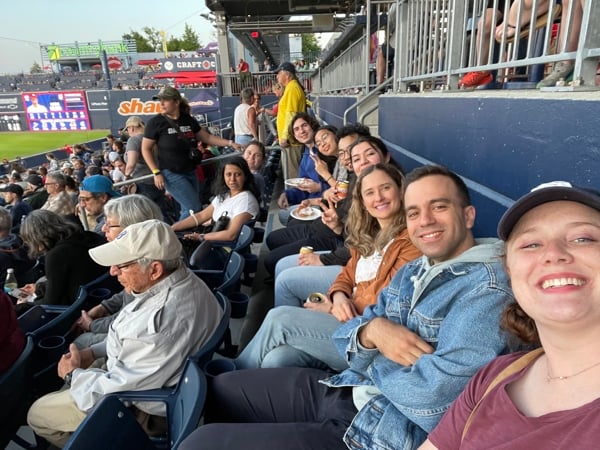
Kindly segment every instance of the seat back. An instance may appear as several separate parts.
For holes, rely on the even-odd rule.
[[[155,446],[138,423],[133,413],[115,396],[108,396],[101,400],[87,416],[73,434],[64,448],[71,450],[102,450],[109,447],[113,450],[127,450],[132,449],[155,450]]]
[[[207,383],[203,372],[195,362],[189,359],[180,380],[174,393],[169,399],[167,417],[169,430],[170,446],[171,449],[177,449],[181,442],[193,431],[197,428],[199,422],[203,412],[206,399],[207,389]]]
[[[238,290],[243,272],[245,262],[243,257],[238,252],[232,252],[229,262],[225,271],[225,275],[222,282],[215,290],[219,291],[225,294]]]
[[[248,225],[244,224],[241,229],[237,240],[233,250],[241,254],[242,254],[248,251],[250,246],[253,242],[254,236],[254,229]]]
[[[34,343],[32,337],[28,335],[25,347],[21,354],[8,370],[4,374],[0,375],[0,421],[0,448],[4,448],[19,427],[28,406],[29,402],[25,400],[31,387],[31,382],[30,378],[31,374],[30,368],[34,347]]]
[[[211,360],[216,350],[220,347],[224,340],[229,328],[229,322],[231,311],[231,305],[228,299],[223,293],[216,291],[215,295],[223,310],[223,316],[219,324],[211,337],[201,349],[189,358],[199,367],[203,367],[207,362]]]

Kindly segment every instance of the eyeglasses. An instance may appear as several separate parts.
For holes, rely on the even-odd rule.
[[[52,182],[48,182],[50,183],[45,183],[44,186],[47,186],[56,185],[59,183]]]
[[[79,196],[78,198],[79,202],[88,202],[94,199],[96,197],[91,196],[87,197]]]
[[[114,266],[117,268],[117,269],[121,271],[133,265],[138,263],[139,260],[135,260],[130,262],[129,262]]]
[[[121,226],[120,224],[116,224],[112,225],[105,222],[103,226],[107,228],[120,228]]]

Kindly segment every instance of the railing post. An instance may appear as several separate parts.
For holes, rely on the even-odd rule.
[[[600,23],[598,19],[600,16],[600,0],[587,0],[583,7],[583,14],[573,77],[575,81],[580,80],[581,84],[594,87],[597,68],[600,45]]]
[[[464,42],[464,38],[466,31],[466,23],[467,3],[463,0],[452,0],[452,4],[450,18],[448,35],[447,70],[447,76],[446,85],[452,89],[457,89],[459,76],[453,72],[461,68],[462,64],[461,58]],[[476,34],[474,29],[471,36]]]

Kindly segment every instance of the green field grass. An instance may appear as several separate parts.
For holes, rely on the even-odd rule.
[[[24,132],[6,132],[0,133],[0,159],[5,157],[12,161],[17,156],[24,157],[64,147],[67,144],[71,145],[90,141],[104,137],[109,133],[109,130],[87,130],[89,131]]]

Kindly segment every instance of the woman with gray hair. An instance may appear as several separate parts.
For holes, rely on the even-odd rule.
[[[66,176],[61,172],[58,171],[48,172],[44,185],[49,195],[47,201],[40,209],[51,211],[64,216],[67,215],[73,215],[75,211],[74,205],[70,197],[66,191]]]
[[[133,224],[152,219],[162,220],[163,216],[159,207],[147,197],[137,194],[110,199],[103,208],[106,219],[102,229],[109,242],[113,240],[127,227]],[[134,298],[132,294],[123,290],[108,299],[104,300],[98,305],[88,311],[82,311],[81,317],[77,320],[76,324],[80,330],[86,332],[74,341],[78,348],[85,348],[97,342],[104,341],[110,325],[122,308]]]
[[[88,250],[104,243],[104,239],[96,233],[83,231],[79,225],[60,215],[48,210],[36,210],[29,214],[22,224],[20,233],[24,242],[29,248],[29,257],[34,258],[45,257],[45,289],[38,288],[28,285],[23,289],[30,294],[35,290],[37,297],[33,304],[43,304],[70,305],[76,298],[79,287],[97,278],[106,272],[105,268],[95,263],[88,254]],[[33,305],[29,303],[21,303],[17,305],[17,316]]]

